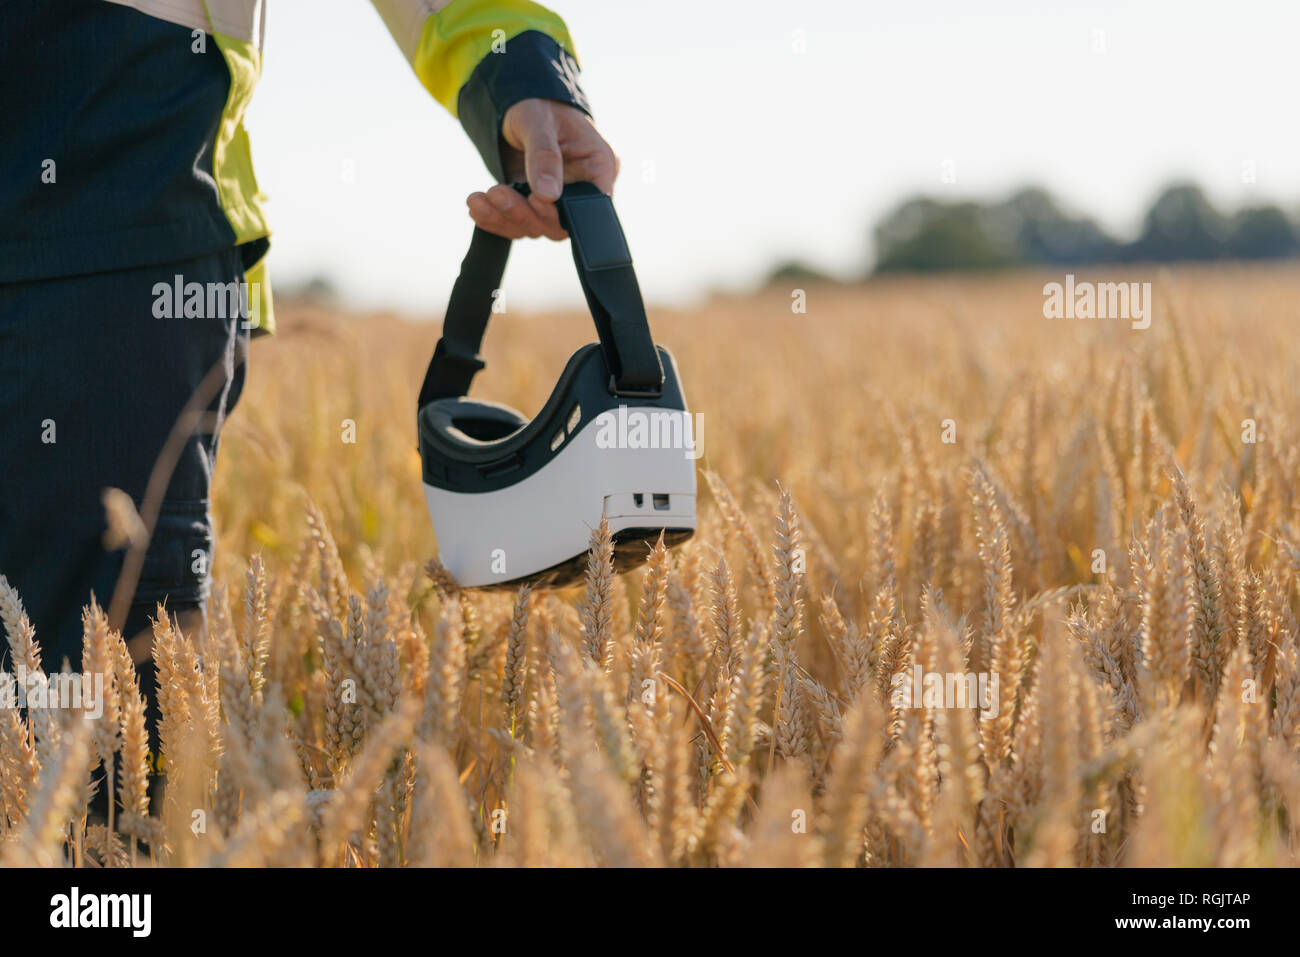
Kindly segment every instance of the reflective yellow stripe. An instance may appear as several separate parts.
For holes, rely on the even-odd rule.
[[[268,256],[264,257],[245,273],[245,280],[249,288],[249,315],[248,322],[253,334],[269,334],[275,332],[275,321],[268,267]]]
[[[475,0],[454,0],[449,5],[426,20],[413,63],[417,77],[438,102],[455,115],[457,94],[478,64],[493,51],[493,43],[508,42],[509,38],[530,30],[537,30],[549,36],[576,57],[572,41],[563,20],[550,10],[527,0],[492,0],[486,3]]]
[[[222,204],[239,243],[266,236],[270,232],[260,204],[265,198],[258,187],[252,164],[248,136],[241,121],[260,73],[260,53],[252,44],[215,33],[214,38],[223,54],[230,74],[230,90],[215,143],[213,169]]]
[[[230,76],[230,90],[214,146],[213,171],[222,208],[235,234],[237,245],[268,236],[270,232],[268,221],[262,206],[265,197],[260,190],[254,173],[248,136],[241,120],[260,74],[262,54],[251,42],[220,34],[212,34],[226,62]],[[267,332],[274,331],[274,320],[265,257],[246,274],[248,283],[258,282],[259,300],[255,306],[259,329]]]

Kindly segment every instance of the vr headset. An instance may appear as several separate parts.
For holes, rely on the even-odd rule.
[[[573,353],[541,411],[531,419],[504,404],[466,397],[474,375],[486,365],[479,352],[512,241],[476,227],[449,301],[442,332],[419,394],[417,423],[426,501],[437,537],[440,561],[463,588],[517,588],[523,583],[562,588],[580,581],[584,573],[591,535],[604,516],[613,536],[617,572],[642,564],[661,533],[669,547],[689,539],[696,527],[695,433],[671,352],[653,342],[627,244],[610,198],[589,182],[566,185],[557,206],[599,340]]]

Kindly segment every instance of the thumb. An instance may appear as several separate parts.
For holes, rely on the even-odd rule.
[[[563,178],[563,160],[552,115],[548,109],[528,109],[522,119],[519,134],[524,154],[526,176],[531,192],[548,201],[556,201],[561,193]]]

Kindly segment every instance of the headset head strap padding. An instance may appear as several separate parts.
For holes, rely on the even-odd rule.
[[[656,397],[662,394],[664,372],[651,336],[640,291],[625,238],[610,198],[591,183],[575,183],[565,188],[557,204],[561,224],[570,234],[572,251],[579,278],[598,332],[603,354],[611,376],[611,392],[625,396]]]

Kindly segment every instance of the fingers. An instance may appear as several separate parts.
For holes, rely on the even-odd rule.
[[[543,236],[560,241],[568,236],[560,225],[555,205],[566,182],[590,181],[607,194],[612,194],[619,164],[616,156],[585,113],[571,106],[550,100],[530,99],[514,104],[506,113],[502,127],[510,175],[524,174],[532,193],[526,200],[508,186],[496,186],[486,192],[474,193],[467,200],[470,214],[478,226],[512,239]]]
[[[556,103],[534,98],[516,103],[507,113],[501,130],[507,146],[523,154],[524,175],[533,194],[550,201],[558,200],[565,177],[565,157],[560,144],[556,126]]]
[[[526,131],[524,152],[527,181],[534,196],[553,202],[559,198],[564,177],[564,161],[558,141],[555,128],[549,111],[541,111],[541,117],[531,129],[531,134]]]
[[[561,149],[565,156],[565,182],[581,181],[591,182],[607,195],[612,195],[620,166],[619,159],[588,117],[574,111],[565,115],[561,130]]]
[[[487,191],[472,193],[467,200],[469,213],[477,225],[486,230],[512,239],[546,237],[557,240],[565,239],[567,234],[560,226],[554,203],[537,198],[526,199],[510,186],[498,184]]]

